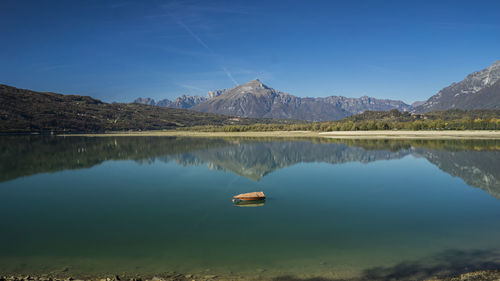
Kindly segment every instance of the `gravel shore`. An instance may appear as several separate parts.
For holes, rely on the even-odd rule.
[[[298,278],[290,276],[277,277],[269,279],[267,278],[263,279],[259,276],[249,276],[245,277],[239,276],[196,275],[190,274],[184,274],[173,272],[166,272],[166,273],[151,277],[133,276],[118,276],[118,275],[103,277],[98,277],[89,275],[77,278],[60,276],[56,277],[49,274],[43,274],[39,276],[26,275],[24,276],[6,276],[0,277],[0,281],[210,281],[235,280],[239,281],[250,280],[263,280],[286,281],[341,281],[341,279],[332,279],[319,277],[307,278]],[[454,276],[442,277],[436,277],[424,280],[429,281],[496,281],[500,280],[500,270],[481,270],[466,273]],[[365,279],[351,279],[346,281],[369,281]],[[403,279],[406,281],[410,281],[410,279]]]

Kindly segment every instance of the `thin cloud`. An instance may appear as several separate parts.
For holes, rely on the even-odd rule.
[[[215,53],[198,35],[192,30],[182,21],[178,19],[174,16],[171,14],[168,15],[191,36],[195,41],[209,52],[213,57],[217,57]],[[238,85],[237,81],[233,78],[232,74],[229,72],[225,66],[221,66],[225,73],[228,78],[236,85]]]
[[[194,32],[185,24],[180,20],[176,20],[177,23],[186,30],[189,35],[193,38],[202,46],[207,50],[209,51],[211,55],[216,56],[214,51]],[[229,79],[236,85],[238,85],[238,82],[234,79],[232,75],[227,69],[224,65],[222,68]]]
[[[226,74],[232,81],[235,85],[238,85],[237,81],[233,78],[232,74],[224,67],[223,68],[223,69]]]

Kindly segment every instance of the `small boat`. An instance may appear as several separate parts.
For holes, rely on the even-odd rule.
[[[265,200],[265,194],[261,191],[257,192],[255,192],[245,193],[234,196],[232,200],[233,202],[242,201],[252,201]]]

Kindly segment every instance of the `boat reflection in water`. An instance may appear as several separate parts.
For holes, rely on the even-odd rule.
[[[265,199],[261,200],[247,201],[236,201],[234,202],[234,206],[241,207],[261,207],[265,205]]]

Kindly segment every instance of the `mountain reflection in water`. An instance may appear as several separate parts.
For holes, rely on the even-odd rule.
[[[317,162],[336,164],[351,162],[359,162],[366,163],[381,160],[399,159],[409,155],[416,157],[423,157],[443,171],[455,177],[461,177],[469,186],[479,187],[500,200],[500,140],[342,140],[320,139],[288,139],[284,140],[253,138],[212,138],[208,139],[167,137],[87,137],[1,136],[0,143],[0,182],[8,181],[16,178],[40,173],[55,172],[63,170],[88,168],[110,160],[132,160],[142,163],[151,163],[155,161],[175,161],[182,165],[207,165],[210,169],[227,171],[257,181],[275,171],[298,163]]]

